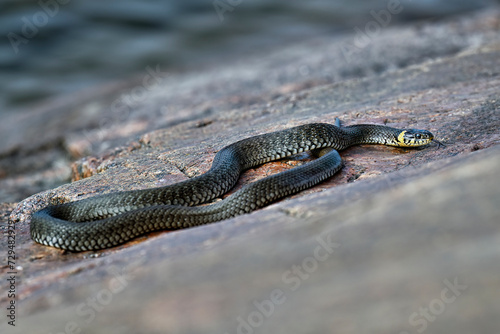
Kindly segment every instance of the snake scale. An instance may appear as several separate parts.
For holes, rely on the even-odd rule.
[[[404,147],[414,147],[429,144],[434,136],[427,130],[399,129],[379,125],[363,124],[340,127],[340,124],[312,123],[241,140],[225,147],[217,153],[209,171],[197,177],[175,184],[157,188],[112,193],[45,208],[33,214],[30,229],[32,240],[42,244],[72,251],[96,250],[115,246],[151,231],[181,229],[214,222],[253,211],[279,199],[313,186],[332,176],[341,168],[342,163],[338,151],[357,144],[380,144]],[[311,150],[318,152],[320,157],[306,164],[263,179],[246,186],[225,199],[209,205],[195,206],[210,201],[229,191],[235,184],[243,171],[261,164]]]

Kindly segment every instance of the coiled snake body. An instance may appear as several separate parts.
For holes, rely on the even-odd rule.
[[[358,144],[381,144],[393,146],[411,147],[426,145],[434,139],[430,131],[413,129],[403,130],[385,126],[364,124],[341,127],[337,124],[313,123],[245,139],[225,147],[216,154],[210,170],[202,175],[179,183],[158,188],[120,192],[97,196],[79,201],[48,207],[35,213],[32,218],[30,231],[33,240],[41,244],[74,251],[94,250],[112,247],[151,231],[180,229],[215,222],[255,210],[277,200],[310,187],[330,177],[341,168],[341,159],[337,151]],[[261,164],[310,150],[326,149],[320,153],[320,158],[306,164],[252,183],[223,200],[207,206],[195,206],[209,201],[224,194],[234,186],[242,171]]]

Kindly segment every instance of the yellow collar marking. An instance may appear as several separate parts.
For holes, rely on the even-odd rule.
[[[404,136],[407,131],[402,131],[398,136],[398,140],[399,146],[404,147],[408,147],[413,146],[408,144],[407,144],[404,139]]]

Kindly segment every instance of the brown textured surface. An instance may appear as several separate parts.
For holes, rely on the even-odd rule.
[[[25,144],[34,138],[26,136],[16,142],[16,134],[1,142],[3,176],[1,186],[12,184],[11,193],[31,184],[26,172],[10,170],[8,162],[16,144],[19,148],[17,158],[50,154],[64,161],[63,149],[77,156],[82,152],[102,152],[76,161],[71,168],[75,182],[35,195],[19,203],[0,206],[2,230],[6,228],[7,213],[16,224],[19,274],[18,291],[18,325],[8,332],[62,332],[68,323],[74,322],[86,332],[127,333],[237,333],[238,317],[246,318],[256,310],[253,302],[269,299],[273,289],[281,289],[287,298],[254,332],[349,333],[416,333],[420,326],[412,326],[408,318],[421,307],[436,306],[446,280],[457,280],[469,287],[428,324],[428,333],[498,332],[500,274],[498,270],[500,205],[498,192],[500,79],[499,11],[491,11],[478,16],[458,19],[454,22],[383,31],[369,47],[347,64],[338,50],[338,42],[352,40],[352,36],[334,40],[324,38],[246,62],[201,73],[178,74],[175,83],[167,80],[139,106],[137,115],[89,141],[82,139],[81,129],[92,123],[91,105],[104,113],[112,95],[99,102],[81,102],[78,108],[68,105],[46,110],[64,117],[89,117],[88,124],[79,119],[60,130],[55,129],[38,140],[39,148]],[[333,122],[337,116],[346,124],[373,123],[428,129],[447,146],[412,150],[373,146],[354,147],[341,153],[346,167],[328,182],[263,210],[220,223],[172,233],[158,233],[110,250],[73,254],[35,244],[29,238],[29,214],[49,203],[60,203],[111,191],[153,187],[175,182],[206,172],[215,153],[227,144],[249,136],[309,122]],[[294,265],[301,265],[318,245],[317,237],[329,232],[340,246],[293,291],[281,276]],[[117,291],[90,322],[76,308],[117,285],[114,268],[121,271],[127,281],[124,291]],[[296,162],[277,162],[246,172],[240,184],[283,170]],[[34,166],[35,174],[54,179],[58,173],[47,157]],[[288,75],[284,81],[273,81],[263,75],[272,67],[275,75],[297,72],[303,65],[309,69],[306,76]],[[177,112],[153,117],[167,105]],[[36,115],[24,125],[29,133],[36,122]],[[110,146],[104,149],[93,147],[101,141]],[[0,298],[3,310],[7,298],[4,293]],[[0,244],[0,253],[6,254],[5,243]],[[69,175],[69,164],[60,165]],[[382,63],[387,70],[375,71]]]
[[[425,108],[427,91],[440,86],[440,81],[448,80],[447,84],[457,83],[455,95],[448,98],[452,103],[433,102],[441,113],[461,102],[460,89],[467,89],[462,76],[449,71],[442,79],[435,75],[431,82],[412,81],[413,89],[404,88],[409,94],[399,95],[397,84],[385,86],[385,93],[394,98],[386,102],[378,89],[378,96],[372,96],[358,81],[362,78],[384,78],[387,74],[417,66],[417,71],[427,71],[428,67],[420,65],[443,57],[452,56],[500,41],[498,30],[500,25],[497,11],[489,8],[489,13],[473,14],[438,24],[424,23],[406,27],[389,28],[374,36],[369,45],[347,59],[342,52],[342,46],[351,45],[355,42],[355,35],[328,37],[321,36],[298,45],[280,48],[275,52],[254,56],[193,73],[164,73],[165,69],[159,68],[158,85],[153,86],[144,97],[125,107],[116,103],[121,97],[130,95],[135,88],[140,89],[142,77],[128,83],[96,88],[92,91],[68,96],[61,100],[35,108],[27,113],[14,114],[4,117],[0,134],[0,201],[16,202],[36,192],[55,187],[70,179],[71,170],[75,173],[73,179],[95,174],[98,168],[86,159],[77,162],[75,168],[69,169],[70,162],[81,157],[98,155],[98,165],[103,156],[112,157],[141,146],[148,146],[144,135],[156,129],[169,129],[169,134],[162,137],[165,141],[153,143],[165,150],[194,145],[201,141],[219,145],[233,139],[227,137],[214,140],[213,136],[221,134],[208,129],[204,136],[204,125],[213,126],[227,135],[239,136],[281,128],[290,117],[296,122],[306,122],[311,115],[318,117],[334,112],[353,114],[344,121],[358,120],[357,114],[362,115],[361,120],[370,120],[365,112],[371,111],[372,120],[382,121],[391,116],[400,108],[408,110],[417,99],[421,108]],[[328,103],[314,105],[313,109],[304,110],[302,104],[309,94],[309,89],[331,83],[334,94]],[[484,65],[477,77],[484,77],[496,73]],[[371,80],[371,85],[377,85],[377,80]],[[251,111],[251,116],[240,115]],[[357,84],[358,90],[350,89]]]
[[[45,332],[61,330],[72,321],[87,332],[128,333],[146,332],[151,333],[214,333],[237,332],[238,316],[247,319],[256,309],[254,303],[269,299],[275,288],[284,292],[285,299],[256,331],[281,333],[298,332],[362,332],[381,333],[406,331],[412,333],[423,327],[409,322],[409,317],[423,307],[436,306],[447,281],[467,286],[457,292],[454,301],[445,304],[446,311],[427,324],[433,333],[495,332],[500,328],[497,316],[499,287],[497,257],[499,246],[498,222],[500,218],[498,185],[491,186],[500,158],[500,149],[493,148],[462,157],[455,157],[386,175],[369,182],[356,182],[343,189],[336,188],[268,209],[217,224],[156,238],[129,248],[91,257],[81,254],[76,264],[74,255],[66,255],[63,262],[54,254],[47,256],[38,280],[25,282],[23,290],[29,297],[21,305],[19,333],[35,328]],[[333,240],[332,253],[308,273],[302,268],[300,276],[287,273],[295,266],[304,266],[322,241]],[[89,322],[89,304],[99,298],[104,301]],[[116,289],[108,305],[105,291]],[[448,301],[454,294],[448,291],[444,294]],[[377,189],[376,194],[366,195],[369,189]],[[360,195],[364,198],[354,203],[352,198]],[[49,268],[55,260],[59,266]]]

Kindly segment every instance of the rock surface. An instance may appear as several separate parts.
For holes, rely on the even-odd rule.
[[[7,214],[16,228],[17,318],[16,328],[3,324],[11,333],[46,332],[166,333],[329,333],[420,333],[426,330],[433,333],[499,332],[500,292],[499,244],[500,199],[497,171],[500,160],[500,92],[500,11],[491,11],[445,22],[383,30],[371,39],[370,44],[346,58],[341,46],[352,45],[355,35],[320,39],[199,73],[169,74],[147,89],[145,97],[118,111],[117,102],[140,86],[114,87],[41,109],[28,116],[14,116],[6,122],[23,122],[23,131],[8,130],[0,135],[2,199],[15,202],[19,193],[60,182],[70,175],[75,182],[33,195],[16,205],[2,205],[2,228],[7,230]],[[337,116],[346,124],[373,123],[428,129],[447,146],[412,150],[374,146],[360,146],[341,152],[345,166],[339,174],[321,185],[259,211],[215,224],[171,233],[156,233],[110,250],[72,254],[35,244],[29,238],[29,214],[49,204],[66,202],[107,192],[161,186],[204,173],[218,149],[241,138],[310,122],[333,122]],[[276,162],[245,173],[238,186],[282,170],[294,163]],[[9,300],[2,294],[0,301],[3,310]],[[14,158],[25,164],[20,168],[13,167]],[[1,243],[0,252],[7,254],[7,243]],[[64,161],[79,158],[70,168]],[[50,116],[55,122],[40,122]]]

